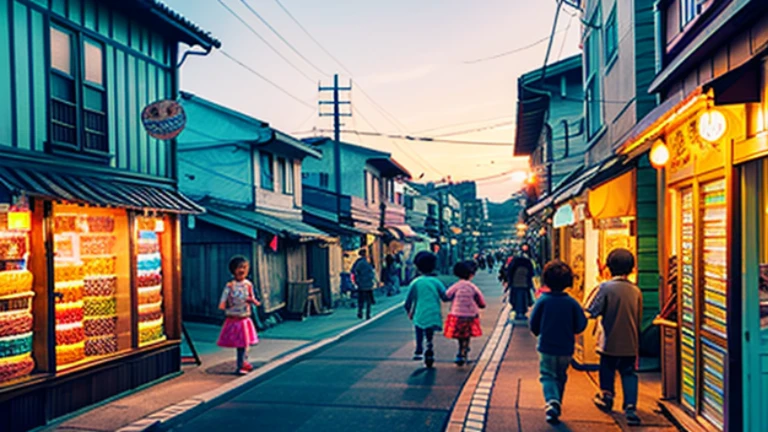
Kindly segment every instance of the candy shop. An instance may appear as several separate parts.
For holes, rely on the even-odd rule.
[[[128,182],[102,180],[0,167],[0,409],[10,409],[14,396],[23,393],[25,397],[44,398],[49,391],[74,392],[68,406],[59,407],[60,415],[74,403],[83,406],[178,371],[180,367],[181,309],[179,213],[200,213],[200,208],[174,190],[147,186],[133,186]],[[65,185],[46,189],[29,180],[38,179],[51,185],[54,177]],[[87,187],[93,196],[74,195]]]

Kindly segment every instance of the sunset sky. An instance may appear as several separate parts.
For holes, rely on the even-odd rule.
[[[550,35],[556,2],[544,0],[280,0],[299,22],[345,67],[340,66],[310,39],[273,0],[221,0],[294,65],[294,69],[216,0],[166,0],[167,4],[221,39],[223,51],[286,90],[282,92],[217,51],[206,57],[190,56],[182,68],[181,88],[266,121],[273,127],[300,137],[311,136],[313,128],[328,129],[332,126],[331,118],[318,118],[318,80],[329,86],[333,72],[341,75],[343,84],[353,80],[352,103],[356,110],[352,118],[344,118],[344,129],[419,136],[449,135],[445,139],[509,143],[505,146],[473,146],[396,140],[344,133],[343,140],[388,151],[417,178],[424,174],[423,181],[436,180],[449,175],[455,180],[478,179],[479,194],[496,202],[505,200],[520,187],[520,174],[496,175],[527,167],[526,159],[512,157],[517,76],[542,66],[547,45],[545,41],[513,54],[486,61],[472,62],[537,43]],[[549,62],[578,53],[580,23],[572,10],[563,9]],[[307,60],[295,53],[245,6],[244,1],[263,18]],[[457,136],[450,133],[500,125],[504,126]]]

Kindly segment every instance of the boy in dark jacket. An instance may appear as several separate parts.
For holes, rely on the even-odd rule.
[[[371,315],[371,306],[374,302],[374,296],[373,292],[377,283],[375,270],[373,266],[367,259],[367,250],[362,248],[359,252],[359,258],[353,265],[351,272],[354,276],[354,281],[357,286],[358,293],[358,319],[363,319],[363,311],[365,308],[365,320],[370,319]]]
[[[550,290],[543,293],[534,306],[530,319],[530,328],[534,335],[538,336],[538,349],[540,356],[540,380],[547,405],[545,413],[547,422],[558,423],[561,412],[562,400],[567,379],[567,371],[574,352],[575,335],[582,333],[586,328],[587,320],[581,305],[563,290],[573,285],[573,274],[571,268],[564,262],[557,260],[546,263],[542,275],[542,283]]]

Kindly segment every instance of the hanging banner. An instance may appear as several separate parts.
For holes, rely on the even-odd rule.
[[[147,106],[142,110],[141,117],[144,127],[148,134],[154,138],[162,140],[171,140],[178,136],[183,130],[186,124],[186,116],[182,106],[178,102],[171,100],[160,100]]]

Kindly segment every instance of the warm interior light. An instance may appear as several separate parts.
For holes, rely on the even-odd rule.
[[[663,168],[668,163],[670,155],[669,149],[663,141],[659,139],[654,143],[652,147],[649,155],[651,164],[654,168],[659,169]]]
[[[31,228],[31,213],[28,211],[10,210],[7,215],[7,229],[13,231],[29,231]]]
[[[698,123],[698,131],[700,136],[704,139],[711,142],[718,141],[725,134],[727,127],[727,122],[723,113],[714,109],[709,109],[700,115]]]
[[[164,225],[164,221],[161,219],[157,219],[155,222],[155,226],[154,231],[158,233],[160,233],[164,232],[165,227]]]

